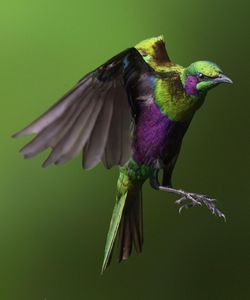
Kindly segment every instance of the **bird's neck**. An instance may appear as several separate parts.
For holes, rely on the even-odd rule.
[[[161,111],[169,118],[174,121],[181,122],[185,122],[191,120],[196,110],[200,108],[204,101],[206,95],[203,93],[194,93],[191,85],[187,86],[185,81],[183,79],[183,71],[179,72],[179,75],[168,78],[162,79],[157,79],[155,87],[156,102]]]

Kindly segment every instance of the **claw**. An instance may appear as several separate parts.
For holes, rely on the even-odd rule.
[[[182,210],[184,206],[184,205],[180,207],[178,211],[179,213],[180,215]]]
[[[222,213],[220,217],[222,217],[226,223],[226,216]]]

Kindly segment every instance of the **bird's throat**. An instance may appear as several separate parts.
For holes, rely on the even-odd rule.
[[[188,75],[185,80],[185,82],[184,87],[187,94],[193,96],[198,94],[198,92],[196,88],[197,82],[198,84],[198,78],[197,80],[196,76]]]

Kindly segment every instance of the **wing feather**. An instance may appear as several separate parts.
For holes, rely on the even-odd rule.
[[[48,147],[54,148],[58,142],[65,134],[74,123],[79,116],[82,110],[88,105],[87,101],[80,102],[79,98],[74,104],[65,111],[60,117],[55,119],[52,123],[40,131],[36,137],[33,140],[20,150],[20,151],[25,158],[31,158],[39,153]],[[90,89],[88,88],[86,92]]]
[[[120,110],[121,112],[121,129],[120,133],[121,137],[121,150],[120,154],[119,165],[124,165],[128,160],[131,154],[131,131],[132,117],[128,118],[127,116],[130,109],[128,101],[126,101],[127,97],[127,96],[124,90],[122,94],[121,92],[121,96],[120,100],[121,104]]]
[[[31,158],[47,148],[52,148],[51,152],[43,164],[44,168],[52,163],[61,164],[69,160],[82,151],[84,159],[83,164],[83,168],[91,168],[101,161],[108,169],[115,165],[122,165],[126,163],[130,157],[131,143],[130,125],[132,121],[131,110],[135,104],[128,100],[127,89],[127,83],[136,82],[141,75],[143,73],[152,71],[135,48],[130,48],[117,55],[101,66],[81,79],[73,88],[45,113],[25,128],[14,135],[15,138],[33,133],[37,134],[34,139],[21,149],[21,152],[25,158]]]
[[[84,147],[87,143],[91,135],[97,119],[104,104],[104,102],[105,96],[107,92],[106,90],[100,93],[102,94],[98,97],[98,98],[90,100],[93,102],[93,107],[91,108],[91,112],[86,115],[85,118],[85,122],[80,125],[81,126],[81,130],[75,143],[72,143],[71,150],[66,153],[63,154],[60,158],[55,161],[56,164],[61,164],[72,158],[81,152]],[[72,131],[71,135],[75,135],[74,131]]]
[[[23,129],[12,136],[15,137],[19,137],[27,135],[34,133],[38,133],[40,132],[49,125],[53,122],[65,112],[72,102],[75,102],[82,94],[91,83],[91,81],[94,79],[92,77],[86,78],[80,82],[71,90],[65,95],[54,105],[46,112],[28,126]]]
[[[96,123],[87,145],[83,151],[83,166],[85,169],[89,169],[93,167],[98,164],[101,160],[101,158],[105,149],[105,146],[107,142],[113,112],[114,96],[113,98],[114,91],[112,88],[107,95],[105,101],[105,105],[103,105],[102,109],[98,116]]]
[[[69,159],[73,158],[76,153],[80,151],[79,147],[86,141],[91,131],[93,123],[95,120],[100,110],[103,103],[99,98],[100,96],[94,88],[91,93],[90,92],[85,100],[88,104],[81,110],[81,112],[73,124],[54,148],[48,158],[44,163],[43,166],[46,167],[52,163],[59,164],[64,162]]]
[[[118,90],[117,88],[116,90],[116,96],[114,101],[113,112],[110,128],[107,143],[105,150],[105,157],[103,161],[104,164],[106,168],[110,168],[120,162],[121,144],[121,138],[122,138],[120,134],[121,132],[121,119],[120,100],[117,96],[119,95]]]

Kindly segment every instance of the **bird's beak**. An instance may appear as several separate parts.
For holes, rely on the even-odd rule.
[[[223,74],[221,74],[213,80],[215,81],[213,82],[218,83],[227,83],[232,84],[233,82],[230,78]]]

